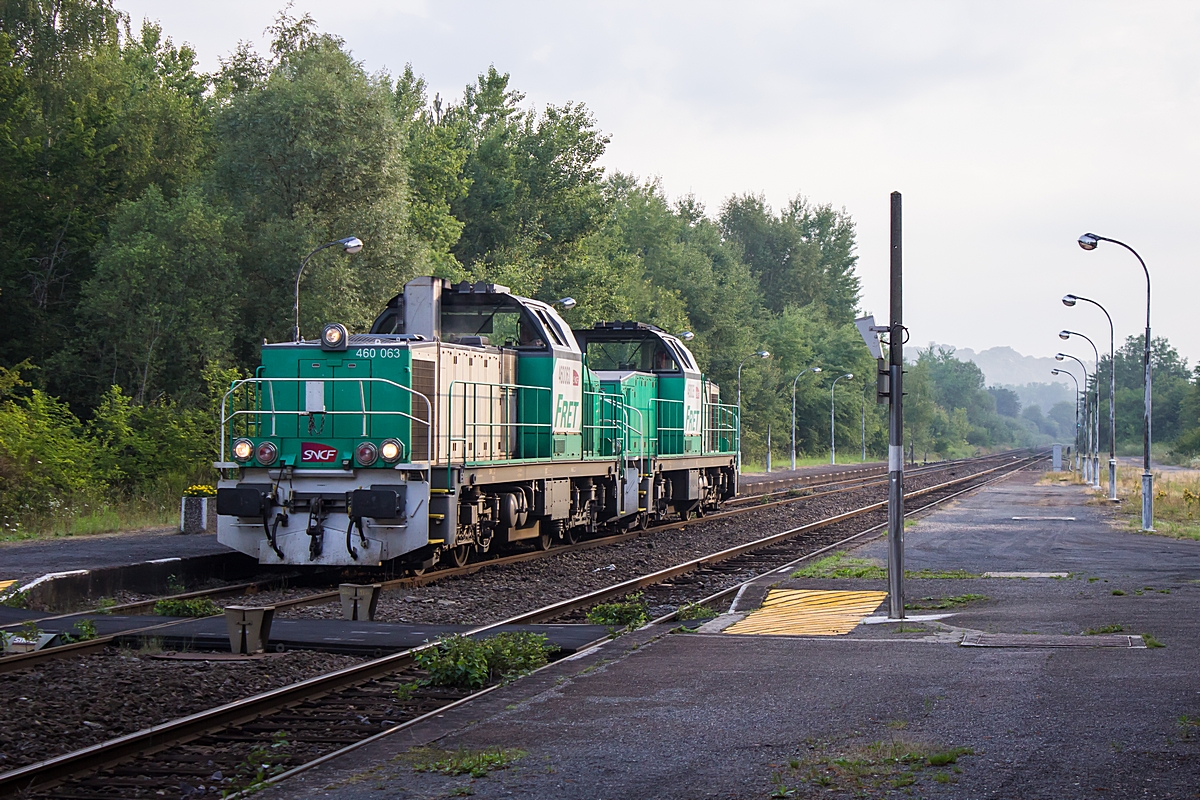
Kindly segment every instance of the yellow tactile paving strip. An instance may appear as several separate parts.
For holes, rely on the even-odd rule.
[[[15,584],[17,580],[0,580],[0,592],[4,591]]]
[[[847,634],[860,624],[863,619],[877,609],[887,596],[885,591],[839,591],[771,589],[761,607],[722,631],[729,634],[829,636]]]

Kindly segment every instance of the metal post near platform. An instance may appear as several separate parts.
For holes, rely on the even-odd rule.
[[[902,289],[902,198],[900,192],[892,192],[890,222],[891,235],[890,254],[890,308],[889,345],[890,355],[888,396],[890,409],[889,436],[888,555],[889,619],[904,619],[903,578],[904,574],[903,549],[904,513],[903,490],[903,448],[902,391],[904,328],[902,321],[903,314]]]

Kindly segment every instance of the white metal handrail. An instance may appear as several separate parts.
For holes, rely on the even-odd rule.
[[[432,406],[427,396],[399,383],[384,378],[284,377],[278,378],[254,377],[234,381],[223,397],[220,430],[220,462],[225,463],[226,430],[227,424],[237,417],[270,415],[271,419],[271,437],[276,436],[276,415],[295,416],[311,416],[316,413],[334,416],[361,415],[363,423],[363,437],[367,436],[367,416],[399,416],[424,425],[427,429],[426,444],[426,462],[431,462],[432,446]],[[360,399],[360,410],[310,412],[306,410],[281,410],[276,408],[274,393],[274,383],[306,383],[318,381],[325,383],[358,383]],[[424,401],[428,419],[423,419],[403,411],[366,410],[364,383],[378,383],[396,388]],[[236,390],[249,384],[256,384],[261,398],[262,393],[260,384],[267,384],[267,397],[270,402],[270,409],[247,409],[227,411],[231,397]]]
[[[451,456],[452,444],[457,441],[464,443],[462,465],[468,464],[466,456],[467,428],[471,428],[473,435],[471,439],[473,444],[478,444],[478,438],[474,431],[480,427],[489,427],[489,438],[491,429],[522,428],[553,428],[553,423],[538,423],[519,421],[503,422],[487,421],[489,422],[467,421],[467,387],[471,386],[474,390],[470,399],[475,408],[480,401],[478,394],[478,386],[501,390],[501,397],[497,398],[487,397],[482,400],[490,404],[493,400],[505,401],[504,394],[522,390],[530,390],[550,393],[553,391],[546,387],[515,384],[492,383],[483,381],[467,381],[455,379],[450,383],[447,393],[447,465],[452,462]],[[461,437],[454,436],[453,417],[456,386],[462,388],[463,420],[464,431]]]

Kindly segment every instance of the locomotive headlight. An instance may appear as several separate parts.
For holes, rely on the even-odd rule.
[[[349,335],[345,326],[339,323],[330,323],[323,328],[321,336],[321,347],[325,350],[343,351],[347,349]]]
[[[239,439],[234,442],[232,450],[235,460],[242,462],[248,462],[251,458],[254,451],[253,443],[248,439]]]
[[[356,450],[356,458],[359,464],[366,466],[372,465],[377,459],[379,454],[375,444],[368,442],[364,442],[359,444]]]
[[[275,462],[278,456],[278,448],[271,442],[265,441],[260,443],[256,451],[256,458],[259,463],[265,466],[269,466]]]
[[[388,439],[383,442],[380,447],[380,454],[383,460],[388,463],[393,463],[400,459],[402,452],[402,445],[398,440],[392,439]]]

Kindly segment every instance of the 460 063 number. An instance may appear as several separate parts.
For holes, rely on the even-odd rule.
[[[356,358],[373,358],[377,357],[384,358],[401,358],[404,352],[404,348],[361,348],[354,353]]]

